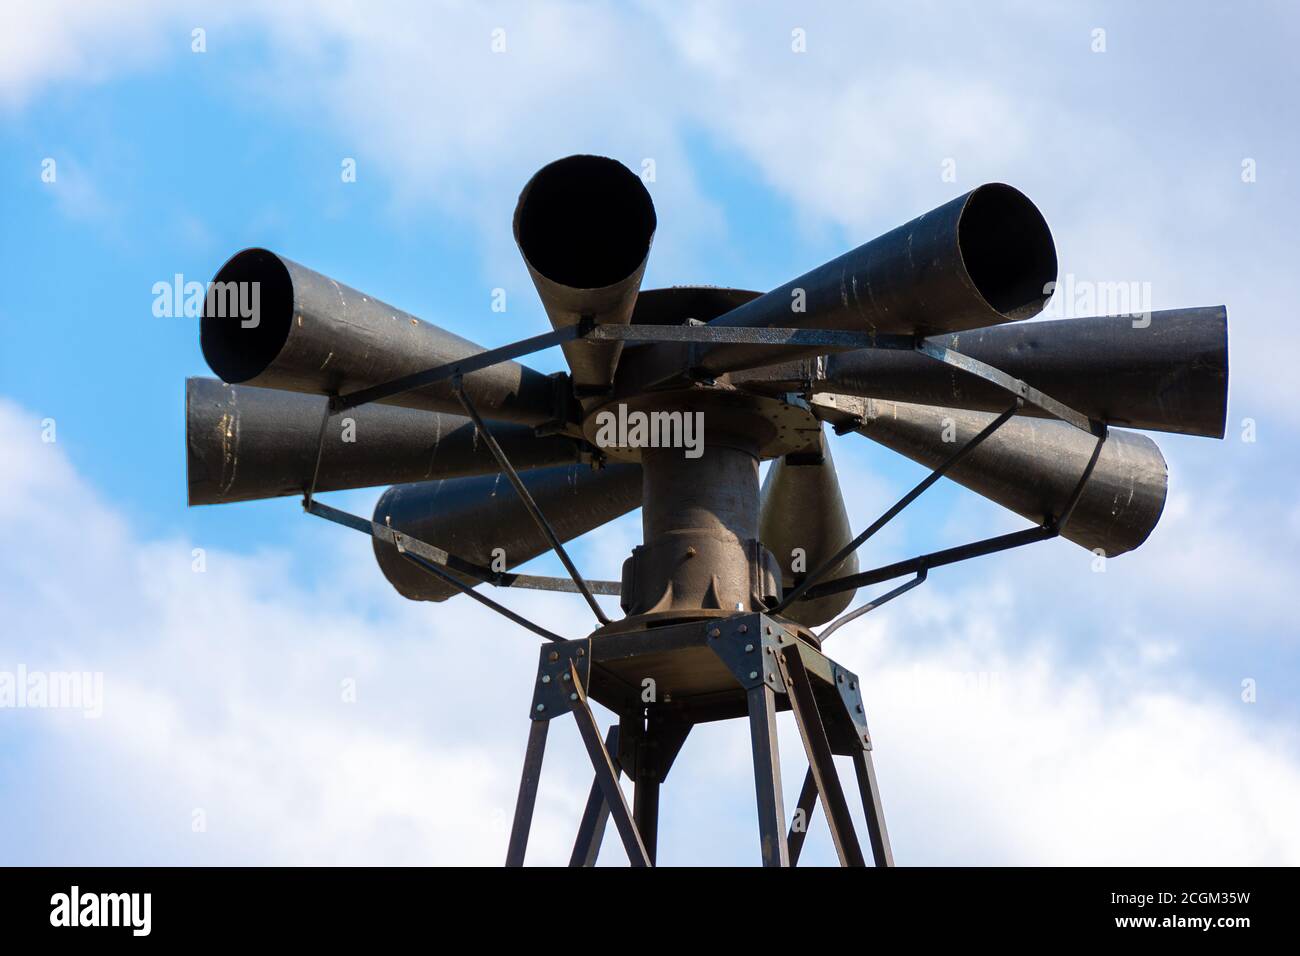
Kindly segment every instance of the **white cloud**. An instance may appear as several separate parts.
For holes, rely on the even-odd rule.
[[[0,5],[0,105],[19,108],[53,84],[69,80],[79,85],[100,83],[125,71],[156,66],[170,55],[168,50],[189,52],[189,31],[175,32],[168,29],[180,20],[171,4],[158,0],[123,4],[105,0],[42,0],[38,2],[13,2]]]

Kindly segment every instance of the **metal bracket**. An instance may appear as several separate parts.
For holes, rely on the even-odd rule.
[[[866,750],[872,750],[872,744],[859,682],[857,675],[832,660],[831,664],[834,681],[847,714],[857,730],[857,734]]]
[[[572,711],[578,704],[582,690],[574,686],[571,669],[575,669],[584,688],[589,683],[591,639],[580,639],[542,647],[529,719],[545,721]]]
[[[780,675],[778,657],[782,649],[797,641],[796,637],[772,619],[759,612],[718,621],[709,628],[709,646],[732,673],[740,685],[747,691],[765,684],[774,692],[785,693],[785,687]]]

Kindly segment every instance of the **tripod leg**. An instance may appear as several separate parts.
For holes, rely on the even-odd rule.
[[[570,664],[570,675],[573,682],[576,699],[572,701],[571,709],[586,747],[607,805],[623,843],[631,864],[635,866],[650,866],[650,861],[617,778],[612,761],[600,738],[599,729],[589,707],[576,667]]]
[[[788,838],[790,865],[796,867],[817,802],[817,789],[815,780],[811,767],[806,774],[798,800],[797,807]]]
[[[876,778],[870,751],[864,741],[862,748],[853,752],[853,759],[868,829],[868,833],[875,865],[879,867],[893,867],[894,863],[891,846],[885,824],[878,783]]]
[[[811,774],[824,804],[833,842],[843,866],[866,866],[853,825],[844,793],[833,761],[833,757],[809,679],[798,649],[790,649],[781,655],[782,670],[785,675],[793,711],[807,754]]]
[[[523,866],[541,772],[549,721],[544,719],[531,721],[522,775],[507,854],[506,866]]]
[[[790,859],[786,836],[775,716],[775,692],[764,683],[748,690],[747,695],[754,765],[757,803],[763,866],[790,866]]]
[[[609,814],[609,808],[604,798],[600,784],[597,779],[592,786],[582,818],[569,865],[573,867],[593,867],[598,856]],[[606,733],[605,746],[615,767],[616,775],[622,771],[617,755],[619,751],[619,728],[616,724]]]

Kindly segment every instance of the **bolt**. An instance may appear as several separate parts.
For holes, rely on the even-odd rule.
[[[551,651],[548,656],[548,660],[552,662],[558,661],[559,657],[558,652],[554,651]]]
[[[854,682],[856,681],[850,682],[849,686],[850,690],[855,690],[856,688],[856,682]]]
[[[844,683],[845,679],[843,673],[839,674],[837,679],[839,683]]]
[[[741,624],[738,629],[740,634],[747,633],[748,629],[748,624]]]
[[[566,682],[570,680],[570,673],[566,673],[562,675],[562,680]]]
[[[685,555],[688,559],[694,557],[698,553],[696,548],[693,546],[688,546]]]
[[[753,644],[752,643],[745,645],[745,652],[753,652],[755,648]]]
[[[859,713],[863,713],[863,708],[861,704],[857,704],[859,705],[856,705],[856,711]]]
[[[543,712],[545,709],[545,705],[540,703],[536,705],[536,712]]]
[[[758,671],[751,671],[749,674],[749,678],[752,679],[756,679],[758,675]]]
[[[869,743],[869,735],[864,733],[862,736],[863,741],[867,743]]]
[[[576,656],[581,657],[585,656],[585,648],[578,648],[576,652]]]
[[[570,700],[577,700],[579,695],[575,692],[574,692],[570,694]]]
[[[721,633],[720,629],[716,627],[710,630],[709,635],[712,638],[719,638]]]
[[[551,682],[551,675],[542,675],[541,681],[543,684],[547,684]]]

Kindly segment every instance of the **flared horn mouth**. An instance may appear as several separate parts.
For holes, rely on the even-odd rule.
[[[644,265],[658,221],[652,199],[642,180],[617,160],[591,155],[575,155],[550,163],[535,174],[520,194],[514,218],[514,236],[528,265],[547,280],[573,289],[594,290],[621,283]]]
[[[1020,191],[1008,185],[997,183],[980,186],[967,195],[957,222],[958,253],[971,286],[990,308],[1010,320],[1029,318],[1039,313],[1049,300],[1057,274],[1057,258],[1049,227],[1038,208]]]
[[[653,202],[642,180],[616,160],[598,156],[576,155],[550,163],[533,176],[521,193],[514,217],[514,235],[552,326],[556,329],[587,321],[598,325],[628,323],[635,305],[657,223]],[[611,384],[623,346],[620,342],[576,341],[562,346],[578,396],[604,393]]]

